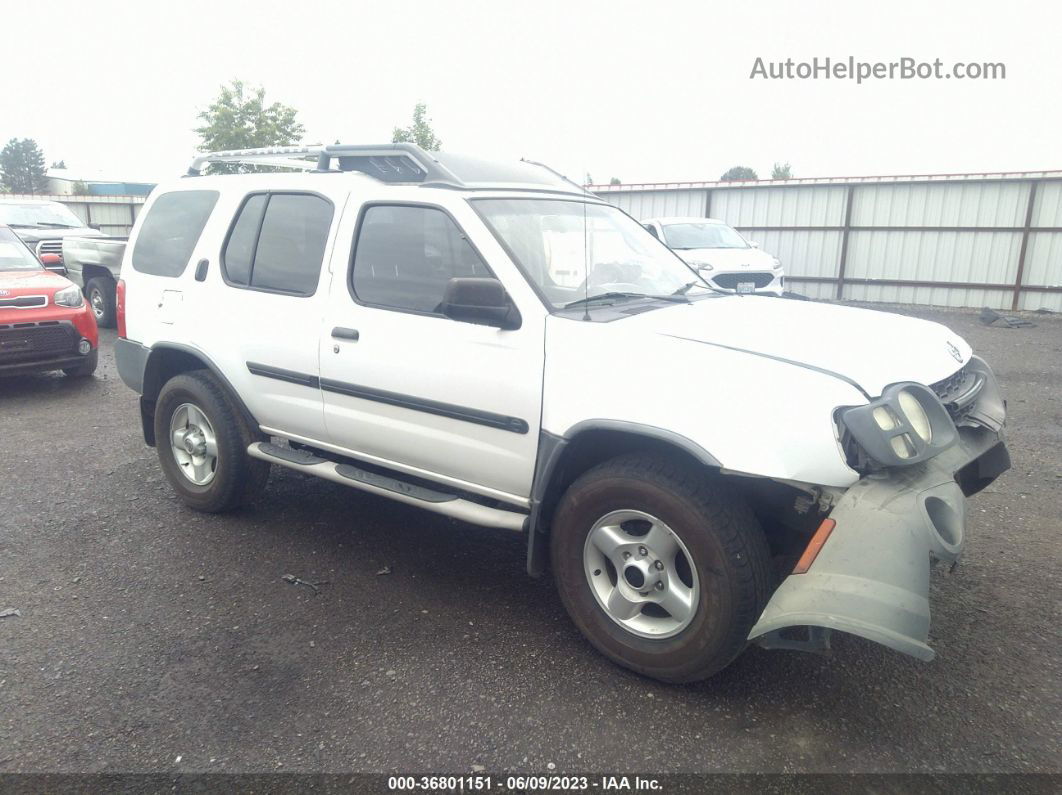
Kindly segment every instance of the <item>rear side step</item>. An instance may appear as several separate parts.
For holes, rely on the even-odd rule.
[[[523,530],[527,515],[519,512],[494,508],[464,499],[455,494],[410,483],[394,477],[382,475],[347,464],[337,464],[302,450],[296,450],[263,442],[256,442],[249,445],[247,452],[252,457],[385,497],[477,525],[519,531]]]

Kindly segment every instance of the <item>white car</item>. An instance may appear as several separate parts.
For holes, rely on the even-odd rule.
[[[963,548],[965,497],[981,490],[1010,465],[1002,435],[1006,409],[992,371],[959,336],[939,324],[877,311],[719,292],[630,217],[536,163],[495,163],[399,145],[310,147],[215,154],[197,157],[188,177],[157,186],[132,230],[119,281],[117,364],[122,379],[140,394],[140,422],[174,491],[190,506],[209,513],[235,508],[255,496],[274,465],[482,526],[525,534],[530,573],[552,568],[565,608],[591,643],[611,659],[642,674],[673,682],[703,679],[727,665],[751,642],[770,648],[824,648],[832,630],[846,631],[928,660],[930,561],[956,561]],[[301,169],[305,172],[196,176],[207,163],[236,161]],[[459,599],[483,599],[470,569]],[[352,538],[358,543],[357,512],[370,506],[352,500]],[[300,510],[316,510],[311,490]]]
[[[784,287],[784,272],[780,261],[775,257],[759,249],[758,244],[748,241],[738,232],[723,221],[710,218],[684,217],[668,217],[643,220],[643,226],[697,270],[714,286],[720,289],[741,293],[759,292],[780,295]]]

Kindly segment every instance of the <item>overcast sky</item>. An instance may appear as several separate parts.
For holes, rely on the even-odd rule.
[[[715,179],[731,165],[749,165],[766,177],[774,161],[790,161],[796,176],[819,176],[1062,169],[1062,4],[1050,2],[687,2],[505,2],[361,2],[293,2],[49,0],[6,0],[3,11],[4,65],[0,71],[0,139],[36,138],[49,161],[63,159],[69,167],[115,179],[156,181],[184,171],[197,145],[196,116],[232,77],[267,88],[267,97],[296,107],[309,142],[386,143],[395,124],[407,124],[415,102],[425,101],[445,149],[491,156],[542,160],[578,180],[588,172],[600,183],[614,176],[632,182]],[[870,61],[923,60],[1003,62],[1006,80],[854,81],[749,79],[755,59],[807,61],[814,57]]]

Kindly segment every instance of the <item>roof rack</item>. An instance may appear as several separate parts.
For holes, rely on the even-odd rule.
[[[187,172],[186,176],[200,176],[204,168],[213,163],[237,163],[307,170],[314,170],[318,168],[318,155],[325,148],[320,145],[306,145],[304,146],[289,146],[217,151],[197,155],[193,160]],[[312,161],[306,157],[315,157]]]
[[[357,171],[387,184],[403,184],[469,190],[509,189],[571,194],[592,195],[583,188],[547,166],[533,161],[523,160],[513,163],[490,161],[453,153],[430,152],[412,143],[392,143],[377,145],[349,145],[345,144],[279,147],[212,152],[196,156],[188,171],[188,176],[198,176],[210,163],[240,163],[330,173]]]

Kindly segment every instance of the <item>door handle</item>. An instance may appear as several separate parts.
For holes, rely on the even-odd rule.
[[[203,259],[198,262],[194,277],[196,281],[203,282],[206,277],[209,265],[209,261],[207,259]]]
[[[355,329],[343,327],[333,327],[331,334],[332,338],[359,341],[359,332]]]

